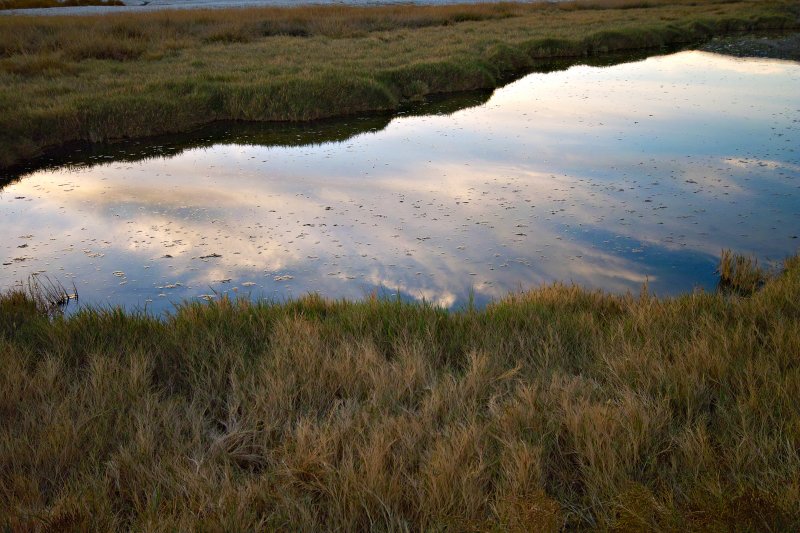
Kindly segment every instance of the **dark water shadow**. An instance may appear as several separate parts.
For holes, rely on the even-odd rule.
[[[188,132],[170,134],[100,143],[72,142],[46,150],[43,154],[20,164],[0,170],[0,190],[26,176],[39,171],[66,168],[86,168],[111,162],[136,162],[159,158],[170,158],[192,149],[210,147],[221,144],[233,144],[290,147],[345,142],[358,135],[383,131],[394,119],[404,116],[446,115],[485,104],[495,91],[491,89],[433,95],[429,95],[424,101],[404,103],[398,111],[365,114],[306,122],[267,122],[217,121]],[[677,52],[679,48],[665,48],[589,57],[556,59],[541,63],[529,72],[504,79],[498,89],[529,74],[562,71],[578,65],[605,67],[640,61],[650,57]]]

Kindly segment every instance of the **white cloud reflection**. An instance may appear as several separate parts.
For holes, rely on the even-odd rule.
[[[674,292],[710,282],[714,258],[723,246],[773,257],[794,251],[788,224],[798,222],[798,157],[783,140],[798,141],[798,95],[784,89],[800,79],[800,67],[760,60],[744,63],[717,55],[688,52],[605,69],[578,67],[560,73],[534,74],[497,91],[486,105],[449,115],[398,118],[378,133],[359,135],[344,142],[296,147],[226,145],[188,150],[176,157],[35,174],[5,188],[0,197],[0,221],[11,230],[0,242],[6,257],[0,279],[5,287],[35,271],[74,278],[84,301],[122,303],[159,302],[234,288],[277,298],[313,292],[359,299],[379,289],[448,306],[465,301],[471,290],[481,302],[557,279],[616,291],[635,290],[647,280],[655,291]]]

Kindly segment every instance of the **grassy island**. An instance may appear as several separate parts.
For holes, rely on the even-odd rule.
[[[72,141],[104,141],[186,131],[217,120],[302,121],[370,111],[394,110],[404,101],[438,93],[495,87],[512,77],[535,69],[556,58],[579,58],[617,51],[652,49],[706,41],[712,37],[745,31],[800,27],[798,3],[790,0],[592,0],[553,4],[494,4],[449,6],[321,7],[167,11],[94,16],[0,17],[0,168],[18,165],[50,148]]]
[[[186,304],[164,319],[116,310],[83,310],[71,316],[49,316],[46,301],[19,290],[0,296],[0,518],[10,531],[55,530],[249,531],[254,530],[551,531],[593,528],[623,531],[794,531],[800,521],[800,256],[788,259],[782,272],[765,279],[747,260],[724,255],[721,290],[660,299],[647,294],[618,296],[559,284],[508,297],[482,310],[450,312],[432,306],[377,300],[346,302],[310,297],[282,304],[255,304],[244,300]]]

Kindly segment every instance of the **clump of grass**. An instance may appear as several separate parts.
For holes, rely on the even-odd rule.
[[[193,10],[78,17],[0,17],[0,168],[18,164],[50,147],[73,141],[104,141],[187,131],[218,120],[300,121],[398,108],[404,100],[420,100],[431,94],[497,87],[509,78],[545,66],[557,57],[581,61],[592,55],[687,44],[742,30],[798,28],[795,4],[783,0],[699,2],[691,0],[649,0],[639,4],[621,0],[597,0],[592,2],[562,3],[360,7],[324,6],[222,10]]]
[[[79,300],[77,291],[73,284],[73,292],[68,292],[60,282],[52,280],[46,276],[37,275],[31,277],[24,283],[6,293],[0,300],[0,334],[12,335],[28,321],[33,321],[41,317],[53,317],[62,314],[70,302]]]
[[[729,292],[733,292],[742,295],[750,295],[762,287],[766,281],[767,275],[763,269],[759,266],[757,258],[736,254],[731,251],[726,249],[721,251],[721,257],[717,271],[719,278],[719,288],[724,291]]]
[[[26,299],[34,303],[37,311],[42,314],[49,316],[61,314],[71,301],[77,301],[78,297],[77,290],[73,283],[72,292],[68,292],[66,288],[58,281],[43,275],[31,275],[27,282],[22,284],[19,289]]]
[[[557,284],[510,297],[481,310],[450,312],[433,306],[375,299],[359,302],[329,301],[314,295],[282,304],[223,299],[208,304],[188,303],[162,319],[110,309],[84,309],[68,317],[48,317],[20,290],[0,295],[0,321],[8,309],[28,307],[28,316],[14,329],[0,329],[0,510],[7,529],[324,530],[451,530],[550,531],[587,529],[681,531],[758,530],[795,531],[800,525],[800,412],[796,407],[800,381],[795,362],[800,349],[800,257],[793,257],[748,298],[698,292],[674,298],[610,294]]]
[[[110,60],[117,61],[131,61],[139,58],[146,52],[146,43],[132,39],[121,40],[110,37],[103,39],[98,39],[77,43],[70,47],[66,53],[67,57],[75,61],[82,61],[88,59]]]
[[[33,76],[54,76],[74,74],[78,72],[81,67],[69,61],[65,61],[59,56],[54,54],[51,55],[17,56],[7,59],[0,60],[0,70],[13,74],[26,77]]]

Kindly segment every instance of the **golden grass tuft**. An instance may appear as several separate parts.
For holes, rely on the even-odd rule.
[[[719,283],[719,287],[724,290],[744,295],[749,295],[757,290],[765,283],[767,276],[763,269],[759,267],[757,259],[751,257],[735,254],[729,250],[722,250],[721,257],[717,272],[720,278]]]

